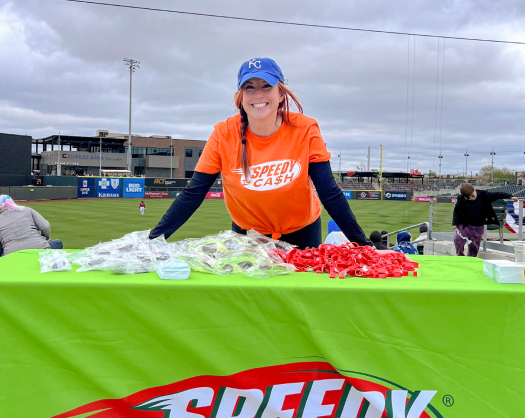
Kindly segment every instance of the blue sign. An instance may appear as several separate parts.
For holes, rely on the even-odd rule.
[[[123,198],[144,198],[145,192],[145,178],[125,178],[123,181]]]
[[[346,199],[348,200],[352,199],[352,191],[343,191],[343,195],[344,194]]]
[[[102,198],[121,198],[121,178],[108,178],[104,177],[102,178],[97,178],[97,197]]]
[[[396,191],[386,191],[384,197],[385,195],[385,200],[406,200],[407,198],[407,194],[406,192]]]
[[[79,177],[78,180],[77,197],[80,198],[94,198],[95,196],[95,179],[93,178],[85,178]]]

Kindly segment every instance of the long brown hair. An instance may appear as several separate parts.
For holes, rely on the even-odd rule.
[[[243,92],[242,87],[234,94],[234,104],[239,110],[241,116],[240,135],[242,146],[240,157],[240,162],[246,182],[250,182],[250,165],[246,140],[246,133],[248,126],[248,118],[246,112],[242,106]],[[289,118],[290,109],[293,103],[299,113],[303,113],[303,109],[297,96],[283,83],[278,81],[279,95],[283,95],[283,100],[279,103],[278,110],[284,123],[291,124]]]

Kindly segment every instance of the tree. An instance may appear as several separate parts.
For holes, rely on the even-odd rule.
[[[492,165],[484,165],[479,171],[479,175],[482,176],[491,176],[492,170],[493,169],[494,169],[494,173],[495,172],[499,170],[497,167],[492,168]]]
[[[500,170],[494,170],[494,174],[493,175],[494,179],[496,179],[513,180],[515,177],[514,173],[509,169],[505,167]]]

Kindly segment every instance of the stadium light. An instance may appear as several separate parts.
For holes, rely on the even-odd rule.
[[[493,182],[493,171],[494,159],[494,155],[496,155],[496,153],[494,151],[494,147],[492,147],[492,152],[490,153],[492,161],[491,162],[491,182]]]
[[[173,149],[172,138],[170,135],[170,178],[174,177],[173,176]]]
[[[101,160],[102,154],[102,150],[101,152],[102,146],[102,136],[100,136],[99,141],[99,176],[102,176],[102,171],[101,173],[102,167],[102,158]]]
[[[128,170],[131,171],[132,161],[131,147],[132,145],[131,131],[132,111],[132,74],[136,68],[140,68],[140,62],[135,60],[124,58],[123,60],[129,68],[130,74],[130,87],[129,110],[129,125],[128,148],[128,153],[127,158],[128,166]]]
[[[61,152],[60,148],[61,142],[60,132],[59,130],[58,141],[58,151],[57,174],[55,175],[60,176],[61,176]]]
[[[340,150],[339,153],[339,178],[341,183],[343,182],[341,168],[341,158],[342,150]]]
[[[439,178],[441,178],[441,164],[443,157],[442,155],[439,155]]]
[[[469,155],[466,148],[466,151],[464,155],[466,160],[465,163],[465,175],[468,181],[468,157]]]

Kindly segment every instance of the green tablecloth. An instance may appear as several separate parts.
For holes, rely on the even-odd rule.
[[[327,274],[299,273],[258,280],[240,275],[222,277],[195,273],[186,281],[163,281],[155,274],[119,275],[98,271],[79,273],[74,271],[39,274],[38,251],[23,251],[0,258],[0,417],[51,417],[94,402],[66,416],[87,417],[100,410],[98,417],[224,417],[225,412],[218,400],[236,384],[238,390],[261,386],[265,397],[257,417],[328,416],[339,418],[416,417],[414,400],[432,397],[423,417],[489,418],[525,416],[525,286],[496,283],[483,276],[482,260],[463,257],[413,256],[420,264],[421,277],[330,279]],[[332,388],[315,414],[306,393],[319,387],[306,384],[300,393],[281,400],[292,412],[260,412],[277,398],[278,391],[292,386],[277,386],[282,376],[305,382],[343,375],[347,383],[340,391]],[[182,409],[192,411],[182,414],[149,399],[205,385],[214,395],[213,402],[190,396]],[[364,392],[384,393],[376,399],[386,404],[382,415],[375,415],[373,396],[368,394],[359,411],[343,407],[343,400],[333,402],[333,409],[325,407],[331,396],[340,398],[351,386]],[[248,418],[254,395],[236,403],[235,413],[227,415]],[[392,404],[403,389],[411,400],[403,413],[392,411]],[[308,370],[307,375],[294,375],[290,370]],[[233,378],[218,378],[198,376],[226,376],[241,373]],[[275,397],[267,400],[273,386]],[[122,402],[102,400],[126,398]]]

